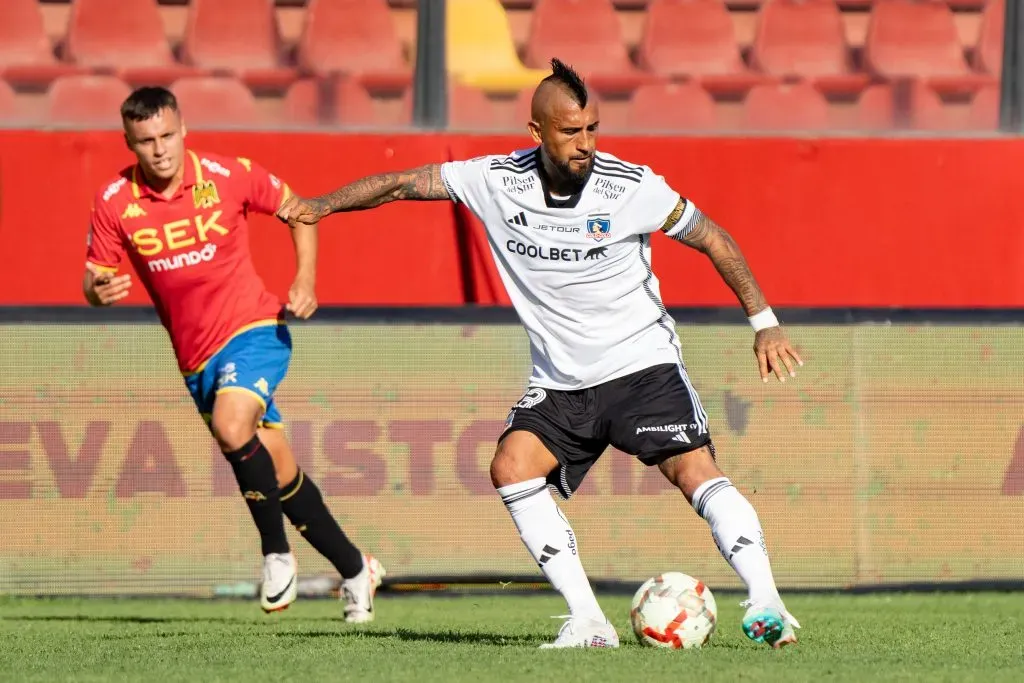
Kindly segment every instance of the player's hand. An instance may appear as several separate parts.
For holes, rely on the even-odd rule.
[[[766,383],[773,371],[781,383],[785,381],[785,374],[795,378],[794,362],[802,367],[803,363],[799,356],[792,347],[782,327],[776,326],[760,330],[755,336],[754,351],[756,355],[762,380]]]
[[[92,287],[93,300],[100,305],[108,306],[128,296],[132,283],[130,275],[126,274],[118,275],[107,272],[94,272]]]
[[[309,319],[317,309],[318,304],[315,292],[315,283],[312,278],[301,276],[296,278],[289,291],[289,301],[285,308],[299,319]]]
[[[293,194],[280,208],[277,213],[279,219],[290,224],[297,224],[314,225],[331,213],[327,203],[314,198],[303,198]]]

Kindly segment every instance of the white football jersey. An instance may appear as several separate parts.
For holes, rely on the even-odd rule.
[[[650,233],[659,230],[676,208],[681,196],[648,167],[633,165],[601,152],[595,155],[593,173],[580,194],[565,198],[552,197],[538,171],[539,147],[503,155],[442,163],[441,173],[451,198],[466,205],[483,222],[498,271],[530,340],[533,369],[530,386],[569,391],[586,388],[662,363],[681,363],[681,350],[674,323],[662,303],[658,280],[651,268]],[[683,214],[667,234],[678,239],[687,233],[701,214],[687,201]]]

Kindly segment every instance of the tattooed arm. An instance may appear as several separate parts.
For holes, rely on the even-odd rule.
[[[738,245],[729,233],[698,210],[694,210],[687,223],[676,232],[672,228],[679,228],[678,223],[683,216],[687,200],[680,199],[679,203],[661,230],[672,233],[672,238],[707,255],[727,285],[733,290],[748,316],[752,316],[766,308],[768,304],[749,267]]]
[[[333,213],[369,209],[397,200],[439,200],[448,199],[449,195],[441,176],[440,164],[431,164],[403,172],[379,174],[357,180],[330,193],[310,198],[293,197],[281,207],[278,213],[280,219],[293,223],[312,224]]]
[[[770,373],[774,372],[780,381],[785,381],[784,374],[795,376],[791,359],[802,366],[802,361],[790,344],[785,333],[776,320],[738,245],[729,233],[694,207],[688,207],[686,200],[681,198],[662,228],[670,237],[707,255],[725,282],[737,297],[749,318],[760,313],[769,316],[775,322],[756,331],[754,349],[763,381],[767,382]]]

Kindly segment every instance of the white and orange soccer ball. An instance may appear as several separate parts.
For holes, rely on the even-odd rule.
[[[646,646],[675,649],[699,648],[707,643],[715,631],[717,620],[717,606],[714,596],[704,583],[681,572],[667,572],[646,581],[635,594],[630,612],[632,627],[640,643]]]

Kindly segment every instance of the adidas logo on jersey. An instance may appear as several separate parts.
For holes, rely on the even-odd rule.
[[[505,220],[509,223],[525,227],[529,227],[528,226],[527,220],[524,212],[520,212],[519,214]]]
[[[122,219],[130,219],[142,217],[145,217],[147,214],[138,203],[129,203],[121,216]]]

